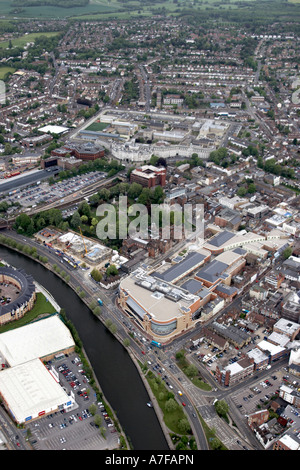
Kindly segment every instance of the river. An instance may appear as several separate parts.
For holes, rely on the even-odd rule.
[[[38,263],[10,249],[0,246],[0,257],[13,266],[22,268],[51,293],[61,308],[65,309],[66,315],[73,323],[79,335],[95,375],[106,398],[115,412],[124,431],[129,438],[134,450],[168,450],[168,445],[154,410],[146,405],[149,397],[142,380],[136,368],[126,350],[94,315],[75,293],[75,292],[54,274]]]

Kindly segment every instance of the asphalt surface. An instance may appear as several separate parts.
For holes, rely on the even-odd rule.
[[[51,171],[43,170],[38,171],[35,173],[26,175],[26,174],[22,177],[16,178],[18,177],[8,179],[8,180],[0,184],[0,194],[6,193],[19,188],[32,184],[36,183],[41,180],[49,179],[57,169],[50,168]]]

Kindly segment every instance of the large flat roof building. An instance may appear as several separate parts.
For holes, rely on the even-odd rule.
[[[71,405],[72,400],[60,385],[53,378],[49,371],[41,361],[40,359],[35,359],[5,370],[1,371],[0,376],[0,394],[3,401],[17,423],[24,423],[31,420]]]
[[[169,282],[175,283],[181,279],[197,269],[210,259],[210,252],[205,250],[191,251],[185,258],[179,260],[179,262],[173,264],[165,270],[164,268],[153,273],[153,277],[154,276],[163,280]]]
[[[229,286],[231,282],[232,276],[236,274],[245,266],[246,262],[245,257],[247,251],[237,248],[236,249],[224,252],[219,255],[212,261],[207,264],[199,271],[195,274],[195,278],[203,283],[206,287],[210,287],[219,283],[225,284]]]
[[[70,353],[74,351],[75,343],[69,330],[56,314],[48,317],[4,333],[0,334],[0,361],[2,365],[0,372],[0,395],[3,402],[15,421],[20,424],[61,409],[66,409],[74,405],[74,396],[69,396],[60,385],[54,374],[42,363],[61,353]]]
[[[11,367],[24,363],[37,358],[45,360],[49,357],[64,351],[74,349],[75,345],[73,338],[70,331],[60,319],[58,315],[52,315],[52,316],[0,334],[0,355],[2,358],[2,362],[6,362]]]
[[[139,268],[121,281],[119,295],[119,304],[126,313],[133,317],[138,324],[152,337],[156,339],[160,342],[165,342],[185,330],[193,326],[193,315],[200,306],[201,298],[197,295],[192,294],[186,290],[148,274],[144,269]]]

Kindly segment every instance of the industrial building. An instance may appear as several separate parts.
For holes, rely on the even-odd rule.
[[[53,412],[71,407],[75,402],[74,395],[68,395],[60,385],[58,377],[52,368],[48,369],[43,363],[63,353],[69,354],[75,350],[75,343],[69,330],[57,314],[46,318],[1,334],[0,339],[0,354],[2,370],[0,372],[0,394],[2,401],[16,423],[21,424]]]
[[[0,394],[2,401],[16,423],[21,424],[25,423],[61,409],[66,409],[74,403],[72,399],[54,379],[44,364],[38,358],[34,360],[0,372]]]
[[[47,318],[33,322],[21,327],[0,334],[0,355],[1,359],[0,363],[4,368],[11,367],[39,358],[43,361],[51,360],[54,356],[62,352],[69,353],[74,350],[75,344],[71,334],[68,328],[64,324],[58,315],[52,315]]]

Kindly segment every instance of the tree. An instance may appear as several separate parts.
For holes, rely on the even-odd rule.
[[[93,314],[96,316],[100,316],[101,312],[101,309],[99,305],[97,305],[93,310]]]
[[[178,421],[178,428],[182,434],[183,434],[189,431],[190,430],[190,426],[189,422],[187,418],[183,418]]]
[[[81,203],[78,208],[78,212],[80,215],[84,215],[89,218],[90,218],[91,214],[90,208],[89,204],[85,201]]]
[[[254,183],[250,183],[248,186],[248,193],[249,193],[251,194],[256,192],[256,187]]]
[[[219,416],[225,417],[227,414],[229,410],[229,407],[227,403],[223,400],[218,400],[215,404],[215,409]]]
[[[129,197],[134,199],[138,198],[141,193],[143,189],[142,185],[138,183],[134,182],[129,187],[128,191],[128,195]]]
[[[26,214],[19,214],[21,215],[17,216],[15,223],[15,228],[24,232],[27,233],[28,228],[32,222],[30,217]]]
[[[99,191],[98,195],[99,194],[100,199],[105,200],[103,201],[108,201],[110,198],[110,191],[108,189],[104,188],[103,188]]]
[[[95,425],[100,426],[101,426],[102,422],[101,416],[97,414],[95,414],[94,419]]]
[[[240,197],[242,197],[246,195],[247,193],[247,188],[243,186],[241,187],[237,190],[237,195]]]
[[[166,411],[168,412],[172,412],[176,410],[178,406],[178,405],[174,398],[170,398],[170,399],[166,401],[165,406]]]
[[[99,194],[96,194],[92,195],[89,199],[89,201],[90,205],[95,206],[99,203],[100,196],[99,195]]]
[[[81,221],[84,225],[85,224],[88,222],[88,217],[86,215],[82,215],[81,217]]]
[[[137,202],[146,206],[151,203],[151,191],[149,188],[145,187],[142,191],[138,198],[138,200]]]
[[[191,378],[197,375],[198,374],[198,370],[196,366],[192,364],[191,364],[187,367],[186,371],[186,375]]]
[[[97,407],[95,403],[94,403],[90,405],[89,410],[89,412],[93,415],[91,416],[95,416],[97,411]]]
[[[291,247],[287,247],[283,252],[283,255],[284,259],[288,259],[292,254],[292,249]]]
[[[153,204],[161,204],[164,200],[165,195],[162,187],[160,186],[156,186],[154,190],[152,191],[151,196],[151,200]]]
[[[118,270],[115,265],[111,265],[107,268],[106,273],[108,277],[113,276],[117,276],[119,274]]]
[[[152,155],[149,161],[149,165],[156,166],[157,162],[158,162],[159,158],[158,156]]]
[[[96,282],[100,282],[102,279],[102,275],[100,271],[95,268],[91,271],[91,276]]]
[[[76,228],[78,228],[80,226],[81,220],[80,216],[78,212],[79,211],[75,211],[70,221],[70,223],[71,227]]]

